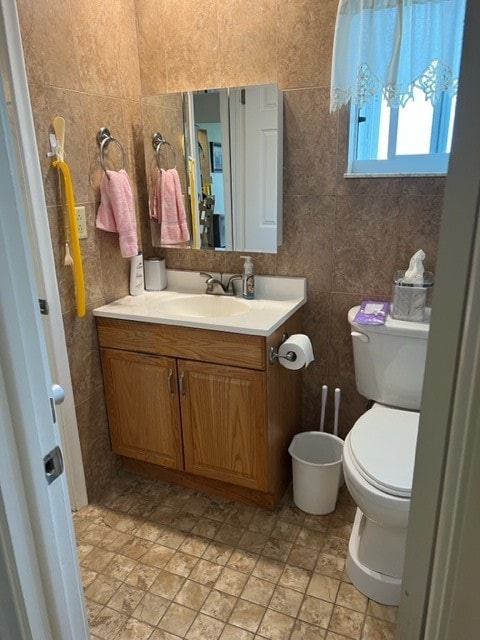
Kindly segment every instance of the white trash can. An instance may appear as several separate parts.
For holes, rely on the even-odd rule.
[[[321,515],[333,512],[335,508],[339,489],[343,480],[342,462],[343,452],[343,439],[328,433],[316,431],[310,431],[295,434],[288,450],[292,458],[293,484],[293,497],[295,505],[303,511],[312,514]]]

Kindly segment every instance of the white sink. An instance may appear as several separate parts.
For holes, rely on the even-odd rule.
[[[212,317],[226,317],[242,315],[249,312],[251,308],[248,302],[237,298],[212,295],[195,295],[175,299],[167,300],[161,303],[161,308],[164,313],[179,316],[197,317],[201,318]]]

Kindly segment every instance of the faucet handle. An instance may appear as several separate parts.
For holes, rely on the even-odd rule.
[[[241,280],[243,275],[239,274],[235,274],[231,276],[230,276],[227,283],[226,290],[235,294],[234,281],[237,280]]]
[[[201,271],[199,275],[207,278],[207,280],[213,279],[213,275],[206,272]]]

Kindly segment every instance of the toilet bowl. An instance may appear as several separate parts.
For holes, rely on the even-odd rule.
[[[362,394],[376,402],[354,424],[345,441],[343,457],[343,468],[346,485],[357,506],[357,510],[349,543],[346,570],[353,584],[368,597],[383,604],[399,605],[418,428],[419,411],[428,335],[428,324],[387,319],[385,325],[368,327],[354,323],[357,307],[350,310],[348,318],[351,325],[357,387]]]
[[[350,541],[347,562],[347,572],[357,588],[369,597],[383,604],[399,604],[412,482],[419,413],[374,404],[370,410],[363,414],[345,440],[343,460],[345,480],[350,493],[357,506],[357,512]]]

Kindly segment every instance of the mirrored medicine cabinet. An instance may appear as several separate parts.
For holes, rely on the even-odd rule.
[[[223,250],[275,253],[282,240],[283,98],[276,84],[267,84],[152,96],[141,99],[147,172],[150,192],[155,168],[168,169],[175,167],[179,174],[191,235],[190,247],[200,249]],[[155,223],[151,222],[153,246],[160,246],[155,237]],[[159,145],[153,141],[154,134],[160,134],[165,143]]]

